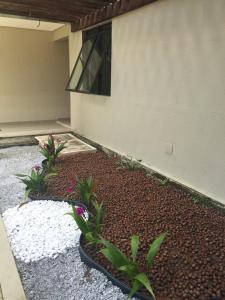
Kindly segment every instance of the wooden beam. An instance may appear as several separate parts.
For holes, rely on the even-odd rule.
[[[158,0],[0,0],[0,13],[15,15],[36,19],[63,22],[70,22],[72,31],[76,31],[81,30],[111,19],[114,17],[118,16],[135,9],[151,3]]]
[[[108,5],[101,8],[95,11],[93,11],[89,14],[83,17],[79,20],[79,19],[72,23],[71,27],[71,31],[73,32],[85,29],[85,28],[90,27],[108,20],[112,19],[112,18],[123,14],[133,10],[157,1],[158,0],[120,0]]]
[[[11,4],[10,7],[4,3],[0,2],[0,13],[8,14],[12,15],[25,17],[43,20],[55,21],[64,22],[74,22],[75,18],[74,15],[66,15],[66,16],[60,13],[56,14],[58,15],[52,14],[52,13],[42,9],[38,9],[19,5]],[[80,15],[80,17],[84,16],[85,14],[84,15]]]
[[[51,20],[55,20],[63,22],[74,22],[77,18],[79,19],[103,7],[112,0],[105,1],[99,0],[54,0],[56,1],[48,0],[0,0],[0,13],[4,13],[9,14],[30,17]]]

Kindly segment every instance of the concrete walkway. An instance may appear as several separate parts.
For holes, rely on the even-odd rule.
[[[51,121],[40,121],[28,122],[30,121],[24,122],[0,123],[0,137],[3,138],[22,136],[39,135],[44,134],[63,133],[68,132],[68,126],[65,127],[62,123],[62,122],[57,123],[56,119]]]
[[[25,294],[22,285],[17,269],[11,249],[8,241],[3,222],[1,215],[0,216],[0,300],[26,300]]]

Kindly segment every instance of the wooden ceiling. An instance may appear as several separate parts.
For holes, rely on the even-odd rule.
[[[157,0],[4,0],[0,0],[0,13],[8,14],[43,20],[48,20],[62,22],[67,22],[71,23],[72,31],[80,30],[107,20],[137,8],[155,1]]]

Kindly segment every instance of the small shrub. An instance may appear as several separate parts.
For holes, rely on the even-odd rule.
[[[74,193],[77,187],[81,200],[88,208],[90,206],[91,202],[91,200],[95,200],[96,199],[96,195],[94,192],[94,182],[92,176],[91,176],[86,179],[82,180],[81,181],[78,177],[77,180],[73,180],[67,190],[68,193]]]
[[[116,163],[120,166],[116,169],[127,169],[132,171],[140,169],[142,169],[141,165],[139,164],[143,161],[141,160],[134,160],[131,156],[131,158],[120,157],[122,158]]]
[[[92,203],[94,210],[94,215],[90,214],[90,221],[94,229],[94,231],[95,235],[99,235],[101,232],[103,225],[104,210],[103,209],[103,203],[98,204],[98,203],[95,199]]]
[[[17,177],[26,185],[26,189],[25,196],[27,198],[29,196],[30,192],[45,192],[47,188],[47,181],[50,177],[58,175],[55,173],[46,173],[46,170],[37,165],[32,168],[31,175],[20,174],[16,174]]]
[[[48,167],[50,168],[55,165],[56,158],[58,157],[60,153],[65,147],[65,143],[60,143],[59,141],[58,146],[53,136],[51,135],[49,135],[48,140],[48,142],[41,147],[40,153],[47,159]]]
[[[168,185],[170,180],[167,178],[163,179],[165,180],[157,179],[158,183],[160,186],[164,186]]]
[[[132,253],[131,257],[127,257],[126,255],[110,242],[105,240],[101,240],[101,243],[106,247],[100,251],[111,264],[118,270],[122,272],[131,280],[132,284],[131,292],[128,296],[128,299],[131,299],[134,294],[142,287],[144,286],[153,297],[155,298],[154,292],[150,282],[146,274],[139,271],[139,266],[137,260],[137,254],[139,246],[139,236],[131,236],[131,253]],[[150,270],[153,264],[155,256],[156,256],[166,236],[166,233],[162,233],[158,238],[156,238],[149,249],[146,259],[147,266]]]
[[[89,206],[91,200],[96,198],[96,196],[94,192],[94,182],[92,176],[91,176],[84,180],[79,180],[78,178],[77,187],[78,189],[80,194],[81,200],[85,205]]]
[[[96,244],[100,242],[100,238],[99,237],[103,224],[102,225],[103,215],[104,215],[102,203],[98,205],[97,201],[93,201],[94,212],[90,214],[89,212],[90,216],[87,220],[84,213],[85,212],[84,208],[80,207],[76,208],[73,205],[72,209],[72,213],[69,213],[74,219],[78,227],[84,236],[85,238],[89,243]]]
[[[208,207],[214,207],[215,205],[214,206],[210,198],[201,194],[198,193],[194,191],[192,193],[192,198],[194,202],[195,203],[199,203]]]

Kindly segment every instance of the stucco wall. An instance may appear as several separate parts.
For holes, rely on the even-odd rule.
[[[225,203],[225,41],[225,0],[162,0],[112,20],[112,97],[106,97],[71,93],[71,104],[72,126],[79,133],[104,145],[144,161],[148,165],[158,171],[215,199]],[[72,68],[81,44],[81,32],[70,34],[70,64]]]
[[[0,27],[0,122],[30,121],[41,120],[48,120],[67,117],[69,116],[69,95],[65,90],[66,83],[69,75],[69,66],[68,41],[56,42],[52,41],[52,32]]]

